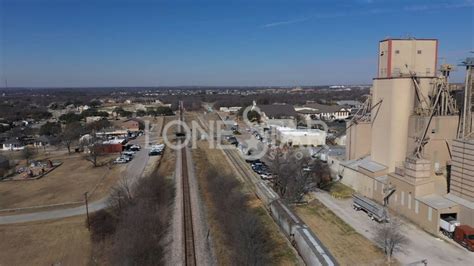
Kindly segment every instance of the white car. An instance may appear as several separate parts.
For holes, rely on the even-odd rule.
[[[123,164],[128,162],[123,158],[119,157],[120,158],[116,158],[114,162],[116,164]]]
[[[164,144],[154,144],[156,145],[152,145],[151,148],[152,150],[156,149],[159,150],[163,150],[165,146]]]
[[[131,146],[130,149],[132,151],[139,151],[141,149],[140,145],[135,144]]]
[[[268,180],[273,178],[271,174],[260,174],[260,177],[264,180]]]

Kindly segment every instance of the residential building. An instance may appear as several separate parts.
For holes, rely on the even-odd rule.
[[[360,101],[352,100],[341,100],[336,102],[338,105],[343,106],[352,110],[353,109],[358,109],[362,107],[362,103]]]
[[[135,132],[139,131],[140,129],[140,124],[143,124],[143,121],[136,118],[130,118],[132,119],[128,119],[121,123],[121,127],[128,130],[128,131]]]
[[[274,104],[270,105],[258,105],[257,107],[260,109],[263,122],[264,121],[270,119],[296,119],[297,115],[297,113],[292,105],[284,104]]]
[[[310,103],[305,105],[295,107],[295,109],[298,113],[302,115],[307,119],[331,120],[336,120],[345,119],[350,116],[350,108],[346,106],[334,105],[327,105],[316,103]]]
[[[2,143],[2,150],[7,151],[14,151],[23,150],[25,147],[25,145],[19,140],[15,138],[11,138],[6,140]]]

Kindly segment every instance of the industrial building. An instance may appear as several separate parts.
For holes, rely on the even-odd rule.
[[[473,213],[474,179],[468,170],[474,170],[474,144],[471,140],[459,139],[459,108],[456,103],[453,88],[449,83],[449,74],[452,69],[452,65],[441,65],[438,70],[438,41],[434,39],[386,39],[379,42],[377,77],[373,79],[371,95],[359,109],[347,127],[346,152],[346,161],[340,163],[338,174],[344,183],[364,195],[377,201],[393,211],[409,219],[426,230],[437,235],[439,231],[439,217],[450,216],[457,219],[463,224],[474,226]],[[466,89],[472,86],[472,81],[466,81]],[[471,120],[470,114],[467,120]]]
[[[316,129],[297,129],[285,127],[275,127],[276,139],[279,143],[283,144],[287,144],[291,146],[317,146],[324,145],[326,140],[326,132],[322,130]]]

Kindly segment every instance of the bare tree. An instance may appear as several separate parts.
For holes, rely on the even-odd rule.
[[[108,246],[104,254],[105,264],[120,265],[163,265],[165,248],[168,244],[165,235],[168,231],[172,211],[171,204],[174,198],[174,186],[171,180],[159,176],[156,170],[151,175],[140,179],[133,187],[133,196],[132,192],[132,184],[126,179],[121,179],[117,185],[112,190],[109,202],[109,208],[95,213],[91,215],[91,233],[93,242],[102,242]]]
[[[206,176],[206,180],[209,192],[213,202],[215,202],[215,209],[214,216],[222,227],[224,238],[224,242],[232,261],[236,265],[269,265],[272,261],[272,251],[275,247],[275,243],[268,236],[268,231],[255,209],[249,206],[249,197],[241,191],[241,184],[235,177],[221,173],[211,165]]]
[[[108,206],[112,209],[116,209],[119,213],[124,208],[132,203],[133,203],[133,199],[131,191],[131,184],[128,178],[126,177],[122,177],[118,183],[113,187],[112,187],[110,195],[108,201]]]
[[[408,238],[403,234],[402,225],[401,221],[398,217],[393,217],[389,223],[376,224],[375,239],[376,243],[382,248],[386,256],[388,262],[391,263],[393,254],[396,252],[400,252],[404,250],[404,248],[409,242]]]
[[[283,198],[287,197],[286,196],[289,181],[292,174],[296,169],[295,165],[291,165],[288,161],[287,157],[287,153],[281,149],[277,149],[270,154],[270,162],[269,167],[272,173],[274,178],[273,183],[274,188],[279,195]]]
[[[98,160],[101,155],[103,155],[103,147],[101,143],[100,144],[100,139],[94,134],[96,133],[91,133],[89,137],[90,138],[88,138],[81,142],[81,146],[84,147],[85,152],[84,158],[85,160],[90,162],[95,167],[99,166]]]
[[[329,177],[329,172],[326,165],[323,164],[295,151],[290,148],[283,149],[279,149],[270,154],[269,159],[269,166],[274,178],[273,183],[274,188],[281,197],[292,202],[299,202],[303,199],[304,195],[316,187],[320,187],[322,183],[326,182]]]
[[[26,161],[26,165],[28,165],[31,159],[32,158],[33,158],[36,153],[36,150],[30,147],[26,146],[22,151],[22,159],[23,157]]]
[[[78,140],[82,133],[84,129],[80,123],[81,122],[73,122],[66,125],[63,131],[59,136],[60,140],[68,150],[69,155],[71,152],[71,147],[74,142]]]
[[[100,144],[98,143],[93,143],[95,144],[91,144],[88,148],[88,152],[84,155],[84,158],[85,160],[90,162],[95,167],[99,166],[98,161],[99,158],[102,154],[102,148]]]

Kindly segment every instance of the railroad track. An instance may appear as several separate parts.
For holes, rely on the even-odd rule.
[[[233,152],[228,150],[224,150],[227,156],[233,164],[244,180],[245,179],[249,184],[253,184],[254,183],[250,176],[248,175],[250,174],[248,170],[242,165],[241,161],[234,156]]]
[[[242,165],[242,160],[241,162],[240,157],[236,158],[235,156],[236,156],[233,150],[231,150],[223,149],[223,151],[239,173],[240,175],[243,179],[244,183],[250,184],[254,184],[255,182],[250,175],[253,175],[253,172],[248,168]],[[199,122],[209,133],[209,128],[207,124],[202,120],[199,118]]]
[[[183,223],[185,238],[184,236],[185,258],[185,265],[196,265],[195,247],[194,240],[193,224],[190,194],[188,173],[186,153],[186,149],[182,148],[181,154],[182,154],[182,179],[183,203]]]
[[[196,259],[194,237],[191,200],[189,182],[188,170],[187,163],[186,148],[184,146],[181,150],[182,161],[182,182],[183,204],[183,228],[184,238],[185,264],[191,266],[196,265]],[[184,123],[183,108],[182,101],[180,104],[180,120]],[[184,134],[184,129],[181,127],[180,131]],[[181,139],[181,143],[184,143],[185,139]]]

